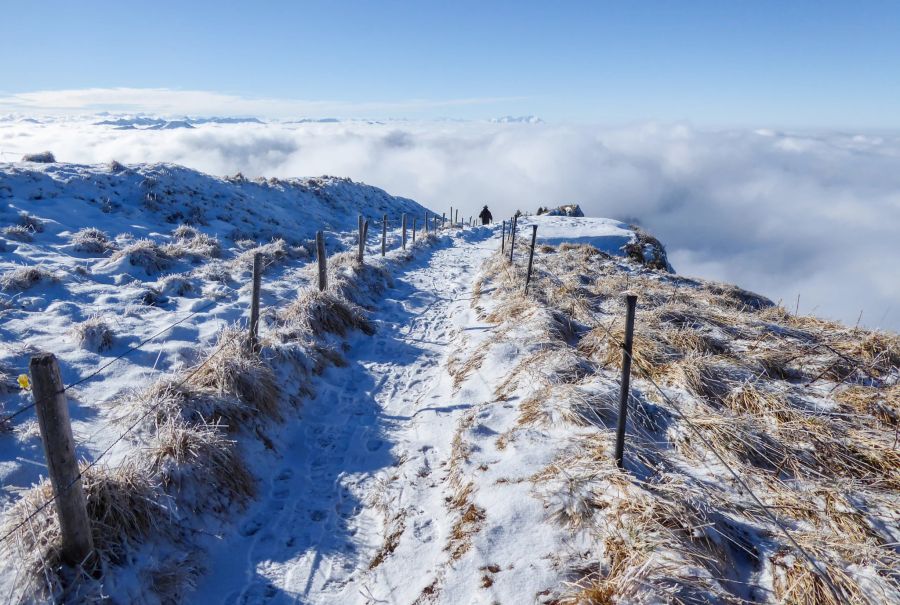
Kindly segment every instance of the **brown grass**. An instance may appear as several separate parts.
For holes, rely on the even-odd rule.
[[[200,390],[208,390],[220,396],[234,396],[254,411],[271,418],[280,419],[280,402],[281,392],[272,369],[259,355],[251,350],[244,335],[236,327],[222,331],[216,346],[203,365],[191,377],[188,384]]]

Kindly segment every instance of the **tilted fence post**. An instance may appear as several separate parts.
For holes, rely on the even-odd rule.
[[[510,262],[513,262],[514,249],[516,229],[517,220],[517,216],[515,214],[511,222],[510,233]]]
[[[529,252],[529,258],[524,292],[527,296],[532,273],[533,262],[533,258],[535,250],[537,225],[532,225],[532,233],[531,244]]]
[[[51,483],[53,488],[62,541],[61,555],[64,562],[73,566],[89,564],[93,556],[93,542],[71,426],[67,401],[57,360],[53,354],[42,354],[31,358],[29,367],[33,386],[33,395]]]
[[[506,225],[505,221],[506,220],[502,221],[501,234],[501,254],[505,254],[506,227]]]
[[[412,234],[412,243],[415,244],[416,239],[417,221],[417,217],[415,216],[413,217]]]
[[[381,250],[381,255],[384,257],[386,253],[386,243],[387,223],[388,221],[386,213],[383,217],[382,231]]]
[[[634,329],[635,312],[637,295],[626,295],[626,319],[625,340],[623,349],[620,394],[615,449],[615,460],[619,469],[624,469],[623,457],[627,415],[627,407],[630,391],[630,374],[632,358],[633,333]]]
[[[249,340],[251,351],[259,351],[259,346],[258,331],[260,307],[261,274],[262,272],[262,253],[256,252],[253,258],[253,270],[251,300],[251,307],[249,329]]]
[[[402,248],[404,250],[406,249],[407,231],[407,215],[403,212],[401,219],[401,224],[402,234],[401,238]]]
[[[325,249],[324,235],[322,231],[317,231],[316,236],[316,243],[318,267],[318,287],[319,291],[324,291],[327,287],[327,263]]]

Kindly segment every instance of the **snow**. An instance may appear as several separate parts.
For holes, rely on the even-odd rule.
[[[493,385],[483,379],[457,386],[445,369],[452,355],[493,337],[491,328],[471,308],[472,282],[482,262],[500,245],[497,227],[455,231],[435,247],[421,249],[394,274],[394,284],[373,307],[374,338],[357,332],[343,346],[348,367],[330,367],[315,383],[315,396],[304,402],[298,415],[272,434],[273,449],[245,443],[241,451],[265,487],[250,508],[204,540],[207,570],[190,602],[302,601],[313,603],[366,603],[375,598],[409,603],[433,588],[444,602],[484,602],[488,593],[508,603],[523,591],[535,593],[560,581],[554,553],[562,547],[563,533],[539,521],[546,512],[521,480],[523,465],[547,464],[547,451],[510,449],[505,457],[494,445],[493,420],[516,413],[511,405],[491,406]],[[16,163],[0,165],[0,224],[25,226],[26,238],[0,237],[0,275],[24,266],[41,268],[43,279],[21,291],[0,292],[4,415],[30,402],[30,395],[13,384],[35,350],[49,350],[58,356],[66,384],[84,378],[135,345],[179,321],[183,322],[67,393],[79,455],[91,459],[112,444],[116,444],[106,462],[114,466],[136,446],[130,440],[114,443],[122,428],[113,423],[115,398],[196,362],[224,327],[246,319],[249,302],[249,252],[260,250],[273,256],[263,285],[263,331],[267,321],[266,309],[281,304],[310,283],[311,239],[323,227],[331,252],[354,246],[357,214],[393,217],[388,246],[398,247],[397,219],[402,212],[423,217],[423,206],[372,187],[332,177],[270,181],[212,177],[174,165],[102,166]],[[0,479],[3,508],[16,500],[16,494],[46,474],[39,434],[31,411],[16,419],[14,431],[0,436]],[[519,224],[538,224],[542,243],[573,237],[613,252],[629,238],[627,228],[614,220],[534,217]],[[466,509],[447,506],[458,490],[447,481],[449,475],[471,472],[477,462],[486,468],[469,505],[486,513],[459,525]],[[128,600],[142,591],[140,576],[123,572],[111,575],[107,589]],[[485,363],[485,370],[499,378],[515,361],[516,351],[499,347]],[[480,434],[486,442],[460,459],[459,439]],[[378,253],[379,228],[370,229],[369,254]],[[73,238],[76,233],[89,227],[103,233]],[[0,574],[0,585],[10,588],[15,577]],[[493,588],[486,594],[482,585],[490,575]],[[496,480],[504,480],[502,488],[485,489]]]
[[[590,245],[610,254],[621,255],[621,247],[634,240],[634,231],[622,222],[611,219],[590,217],[541,216],[518,217],[517,222],[517,237],[530,238],[532,224],[537,226],[537,240],[538,244],[558,245],[563,242]]]
[[[307,392],[293,395],[279,422],[232,434],[243,461],[260,482],[255,497],[244,511],[236,505],[217,518],[195,501],[199,512],[190,541],[168,544],[150,541],[123,568],[110,571],[103,590],[117,601],[156,602],[141,564],[173,556],[203,570],[185,601],[193,603],[308,603],[312,604],[557,602],[588,571],[609,563],[600,525],[631,531],[627,515],[639,515],[648,489],[635,461],[623,478],[610,463],[605,402],[616,394],[615,369],[596,367],[567,383],[568,364],[588,364],[564,338],[543,337],[554,311],[536,304],[517,317],[492,292],[507,286],[483,280],[490,262],[500,262],[516,293],[533,225],[540,245],[587,244],[618,258],[638,236],[625,222],[595,217],[521,216],[517,220],[516,268],[512,271],[494,254],[500,247],[500,226],[448,229],[406,251],[398,250],[397,222],[402,212],[422,218],[426,207],[377,188],[333,177],[265,181],[214,177],[173,165],[99,166],[21,163],[0,165],[0,227],[20,226],[0,237],[0,277],[24,266],[42,269],[40,282],[0,293],[2,406],[7,413],[31,400],[13,384],[35,350],[48,349],[59,357],[66,383],[86,377],[123,351],[178,321],[184,322],[68,393],[79,454],[91,460],[119,436],[112,403],[119,396],[193,364],[210,349],[224,327],[247,320],[251,253],[264,252],[268,265],[263,284],[261,333],[272,331],[274,311],[313,284],[311,239],[324,227],[330,253],[354,248],[357,214],[374,220],[367,251],[372,278],[353,285],[375,332],[315,336],[343,360],[312,377]],[[20,491],[46,474],[40,440],[30,411],[0,436],[0,507],[8,508]],[[672,578],[650,578],[659,591],[687,576],[699,585],[751,581],[770,591],[773,579],[740,563],[714,579],[663,537],[644,567],[674,569]],[[607,275],[676,281],[675,276],[602,256]],[[724,470],[709,462],[698,468],[669,468],[664,485],[688,478],[715,483]],[[759,538],[749,524],[743,536],[767,562],[775,554],[773,537]],[[385,213],[392,219],[387,260],[380,259],[378,219]],[[296,388],[300,381],[290,364],[268,359],[282,384]],[[126,440],[114,448],[108,462],[113,465],[140,450],[140,443]],[[529,399],[545,385],[557,390],[532,406],[541,421],[525,422]],[[601,273],[559,284],[572,294]],[[0,590],[8,593],[15,579],[8,564],[0,575]],[[621,573],[620,581],[644,582],[644,568]],[[640,406],[658,407],[640,391],[647,385],[634,380]],[[674,443],[683,427],[673,423],[664,437]],[[592,302],[617,305],[613,295],[596,295]],[[611,518],[629,496],[635,508]],[[694,538],[709,538],[708,526],[696,525]],[[736,499],[739,490],[717,482],[717,487]],[[629,430],[648,431],[640,422],[642,408]],[[757,587],[733,589],[751,599]],[[581,410],[578,396],[597,399]],[[580,423],[571,418],[589,413],[597,417]],[[697,497],[704,515],[712,504]],[[570,249],[571,256],[602,257]],[[561,246],[544,259],[563,257]],[[683,288],[698,284],[677,277]]]
[[[360,212],[377,221],[385,213],[394,219],[390,234],[391,246],[396,247],[399,216],[404,212],[424,216],[425,209],[411,200],[391,196],[377,188],[331,177],[274,181],[225,180],[173,165],[135,165],[113,173],[107,166],[14,163],[0,165],[0,228],[24,222],[20,212],[34,218],[39,230],[29,229],[31,241],[18,241],[0,233],[0,277],[22,266],[39,267],[47,278],[27,289],[0,291],[0,368],[7,383],[26,371],[30,355],[38,349],[53,352],[60,360],[64,383],[73,383],[136,344],[193,313],[191,318],[70,393],[73,423],[80,455],[90,457],[108,445],[116,433],[105,430],[106,403],[127,389],[147,384],[155,377],[192,363],[224,326],[246,319],[249,302],[250,254],[260,243],[284,257],[266,272],[262,299],[264,307],[291,296],[310,279],[301,269],[311,261],[315,230],[324,229],[329,253],[355,245],[357,216]],[[161,247],[180,244],[171,232],[180,224],[191,223],[204,235],[218,238],[222,249],[220,257],[207,258],[189,251],[181,257],[169,256],[159,271],[135,264],[137,256],[117,258],[114,249],[99,253],[81,252],[69,240],[80,228],[93,227],[105,232],[113,246],[120,251],[144,239]],[[0,436],[0,503],[9,502],[17,489],[28,485],[45,472],[40,442],[30,429],[21,434]],[[73,331],[76,325],[94,318],[103,319],[112,329],[113,347],[100,353],[83,349]],[[0,389],[0,406],[4,415],[31,401],[29,394],[9,385]],[[370,243],[374,249],[381,230],[370,229]],[[287,240],[280,249],[271,241],[280,235]],[[24,417],[27,427],[33,422],[33,413]]]

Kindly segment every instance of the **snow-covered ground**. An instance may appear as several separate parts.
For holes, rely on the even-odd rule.
[[[104,449],[113,435],[101,430],[105,401],[193,361],[224,326],[247,318],[253,252],[263,251],[268,266],[261,301],[264,307],[289,298],[309,282],[303,267],[315,259],[312,242],[316,230],[324,230],[330,254],[355,244],[358,214],[377,220],[385,213],[391,217],[390,246],[396,248],[400,215],[405,212],[424,218],[425,209],[413,201],[391,196],[379,189],[331,177],[286,181],[222,180],[174,165],[88,166],[61,164],[9,164],[0,166],[0,346],[4,415],[29,402],[30,395],[17,389],[15,377],[26,372],[29,356],[38,349],[55,353],[61,361],[63,379],[67,384],[83,378],[124,351],[180,320],[186,320],[69,393],[75,432],[84,456]],[[11,487],[29,485],[41,471],[42,452],[31,422],[17,424],[16,439],[4,438],[0,447],[0,480],[5,488],[0,498],[8,499]],[[77,327],[95,319],[109,327],[111,343],[80,343]],[[75,233],[86,228],[98,229],[105,238],[73,243]],[[39,270],[21,283],[1,280],[24,268]],[[370,228],[370,249],[379,248],[380,228]],[[176,228],[190,224],[199,235],[188,230],[179,238]],[[134,248],[145,242],[148,249]]]
[[[66,383],[83,378],[141,340],[185,320],[69,393],[80,454],[91,460],[122,432],[116,416],[132,391],[185,371],[209,353],[223,328],[247,316],[250,253],[266,254],[262,355],[237,360],[266,366],[277,381],[278,402],[266,421],[251,415],[242,427],[199,424],[198,430],[221,429],[237,477],[246,469],[255,479],[243,498],[213,469],[196,484],[163,472],[164,486],[154,496],[181,525],[176,538],[165,532],[133,545],[134,557],[119,557],[103,590],[117,600],[155,602],[162,597],[196,603],[441,603],[774,602],[832,594],[723,468],[729,462],[764,499],[855,602],[889,603],[898,593],[892,574],[898,519],[896,454],[886,446],[898,419],[898,338],[791,314],[762,297],[730,286],[687,279],[653,267],[645,235],[609,218],[519,217],[514,265],[499,256],[500,226],[447,229],[400,252],[395,223],[401,213],[424,217],[425,208],[372,187],[332,178],[256,182],[218,179],[173,166],[112,167],[7,165],[0,167],[1,218],[6,226],[1,275],[13,275],[18,263],[43,269],[39,281],[8,278],[2,311],[3,410],[12,412],[30,400],[14,383],[38,348],[58,353]],[[611,462],[623,291],[638,291],[641,301],[625,473]],[[0,465],[6,510],[16,510],[17,492],[45,473],[41,445],[29,410],[0,435]],[[310,237],[324,227],[331,253],[353,247],[358,213],[376,219],[387,213],[393,220],[388,259],[379,259],[379,228],[370,229],[368,265],[360,266],[348,255],[333,256],[332,291],[320,298],[311,295]],[[538,227],[534,290],[527,298],[521,291],[532,224]],[[113,450],[110,462],[127,461],[146,444],[126,439]],[[10,591],[22,572],[7,559],[0,585]],[[682,409],[716,445],[715,452],[683,423]],[[85,324],[110,328],[111,342],[76,327]],[[73,244],[73,233],[89,226],[106,232],[106,240],[84,234]]]

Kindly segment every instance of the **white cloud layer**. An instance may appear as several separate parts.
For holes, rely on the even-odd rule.
[[[350,122],[331,124],[205,125],[192,130],[148,131],[116,130],[70,119],[39,123],[0,121],[0,161],[14,161],[25,152],[52,150],[61,162],[176,162],[221,176],[239,171],[249,176],[341,175],[380,186],[392,193],[414,198],[439,211],[452,205],[471,215],[488,202],[497,218],[510,215],[516,208],[532,211],[539,205],[579,202],[587,214],[640,222],[666,244],[677,272],[728,281],[784,301],[792,309],[799,293],[801,310],[854,323],[862,310],[864,325],[900,329],[900,135],[790,134],[760,131],[702,131],[688,126],[648,124],[619,128],[474,123]]]

